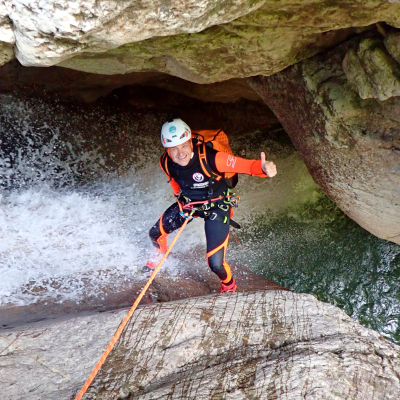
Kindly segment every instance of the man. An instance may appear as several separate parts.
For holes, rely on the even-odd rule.
[[[207,180],[207,171],[202,167],[203,159],[198,150],[199,142],[187,124],[180,119],[172,119],[163,124],[161,132],[161,141],[166,151],[160,160],[160,166],[166,174],[173,191],[178,201],[170,206],[150,230],[149,235],[157,253],[164,254],[167,250],[167,235],[183,226],[185,218],[191,219],[191,215],[203,218],[205,222],[205,230],[207,245],[207,261],[210,268],[221,280],[221,293],[236,291],[237,286],[229,265],[225,259],[229,236],[229,226],[233,212],[232,207],[232,194],[225,179],[219,179],[226,173],[241,173],[261,177],[273,177],[277,174],[276,166],[272,161],[266,161],[265,152],[261,152],[261,160],[247,160],[207,147],[205,153],[206,161],[214,175]],[[156,264],[154,261],[146,264],[150,270],[155,268]]]

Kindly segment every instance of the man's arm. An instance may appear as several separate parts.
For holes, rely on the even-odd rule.
[[[179,196],[180,192],[180,187],[178,183],[166,172],[162,164],[161,160],[161,158],[159,162],[160,166],[160,167],[167,177],[170,184],[172,188],[173,192],[175,196]]]
[[[261,153],[261,160],[250,160],[238,157],[233,156],[227,153],[217,152],[215,156],[215,164],[218,172],[234,172],[253,176],[264,177],[274,177],[277,173],[276,165],[271,161],[266,161],[266,157],[264,152]]]
[[[169,182],[171,186],[174,194],[175,196],[179,196],[180,192],[180,190],[181,190],[179,185],[172,177]]]

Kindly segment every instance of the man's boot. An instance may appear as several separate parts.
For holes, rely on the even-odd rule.
[[[227,284],[223,284],[225,283],[221,282],[221,288],[220,293],[232,292],[236,292],[237,287],[236,282],[234,278],[232,278],[231,282]]]
[[[143,265],[142,272],[152,274],[162,258],[162,254],[156,253],[154,254],[151,257],[146,263],[144,267]]]

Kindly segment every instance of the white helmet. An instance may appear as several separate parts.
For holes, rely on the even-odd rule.
[[[161,141],[163,146],[167,148],[174,147],[183,143],[191,139],[191,130],[185,122],[180,119],[175,119],[167,121],[163,125],[161,131]]]

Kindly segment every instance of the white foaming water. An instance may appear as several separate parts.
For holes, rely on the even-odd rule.
[[[121,234],[121,221],[111,217],[118,214],[116,201],[105,202],[100,198],[86,193],[68,192],[62,193],[45,189],[41,191],[36,188],[12,194],[2,198],[0,213],[0,233],[1,237],[0,248],[1,255],[0,272],[4,278],[0,284],[0,302],[5,303],[9,302],[21,304],[35,300],[41,292],[63,297],[78,296],[82,285],[75,283],[75,287],[61,289],[61,293],[56,293],[66,278],[75,277],[78,282],[80,275],[102,270],[119,270],[132,266],[133,255],[137,253],[136,245]]]
[[[155,202],[154,199],[165,197],[168,186],[160,174],[152,174],[153,178],[145,180],[153,188],[162,187],[151,192],[139,190],[137,184],[124,180],[105,183],[100,187],[93,187],[84,192],[76,190],[53,190],[37,187],[0,196],[0,273],[3,278],[0,282],[0,304],[10,303],[23,305],[50,297],[59,301],[70,299],[78,302],[90,292],[91,296],[100,295],[105,286],[116,286],[124,280],[144,279],[137,271],[153,250],[148,237],[148,230],[170,203],[166,202]],[[201,234],[190,233],[191,241],[181,241],[174,251],[184,252],[191,247],[194,242],[204,241]],[[164,268],[168,268],[173,273],[177,262],[172,254]],[[154,180],[162,180],[164,184],[155,184]]]
[[[156,160],[136,173],[134,166],[121,177],[109,177],[116,175],[107,169],[105,159],[111,155],[101,145],[103,139],[95,135],[88,141],[84,134],[88,117],[93,132],[105,132],[110,138],[120,132],[113,115],[106,117],[103,108],[80,114],[70,114],[70,108],[34,101],[20,101],[8,96],[1,96],[0,101],[1,116],[0,131],[0,188],[4,189],[0,197],[0,305],[10,304],[25,305],[35,302],[48,300],[62,302],[66,300],[80,301],[92,297],[102,297],[107,292],[117,292],[123,286],[130,288],[130,283],[148,278],[138,272],[153,251],[147,232],[174,198]],[[144,157],[153,154],[154,159],[161,151],[158,140],[148,142],[147,136],[143,136],[144,144],[137,140],[138,147],[147,148],[146,154],[134,155],[139,162]],[[171,254],[163,267],[175,273],[180,262]],[[190,248],[180,241],[180,246],[174,249],[174,253]],[[135,120],[131,118],[131,125],[135,127]],[[72,119],[76,125],[70,126]]]

